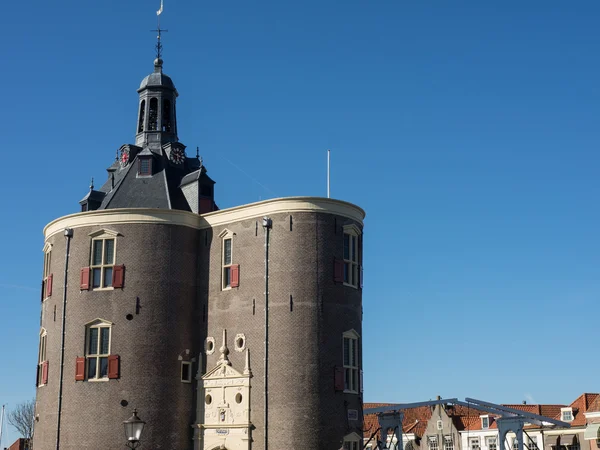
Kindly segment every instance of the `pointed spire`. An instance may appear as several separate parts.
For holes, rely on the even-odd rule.
[[[227,330],[223,328],[223,344],[220,348],[221,356],[219,360],[219,363],[227,365],[231,365],[231,363],[228,358],[229,350],[227,346]]]
[[[198,159],[200,159],[199,152],[199,148],[197,145],[196,152],[196,159],[200,160]]]
[[[94,190],[94,179],[92,176],[91,180],[89,188],[90,188],[90,191]]]
[[[250,367],[250,359],[249,350],[247,347],[246,352],[245,365],[243,373],[245,375],[252,375],[252,373]]]
[[[119,151],[118,149],[116,150],[115,161],[118,162],[119,160]]]

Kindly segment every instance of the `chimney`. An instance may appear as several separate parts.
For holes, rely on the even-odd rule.
[[[526,400],[523,400],[522,403],[524,405],[528,404],[527,403]]]

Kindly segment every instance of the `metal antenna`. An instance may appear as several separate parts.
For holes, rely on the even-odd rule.
[[[157,16],[157,29],[155,30],[151,30],[152,32],[156,32],[157,34],[157,43],[155,47],[156,51],[156,59],[160,59],[162,54],[162,50],[161,35],[162,32],[168,32],[168,30],[160,28],[160,15],[162,14],[163,10],[163,0],[161,0],[161,4],[160,9],[156,12]]]

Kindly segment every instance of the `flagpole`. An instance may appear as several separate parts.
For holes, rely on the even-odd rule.
[[[330,198],[330,151],[328,148],[327,153],[327,198]]]

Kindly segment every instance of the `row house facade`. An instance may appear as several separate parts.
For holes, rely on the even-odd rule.
[[[403,438],[404,450],[415,450],[415,445],[421,450],[499,450],[500,446],[496,416],[485,411],[453,405],[437,405],[430,407],[423,407],[405,411]],[[504,404],[504,406],[530,413],[544,416],[569,423],[570,428],[559,428],[551,426],[541,427],[534,425],[526,425],[524,429],[524,448],[528,450],[600,450],[600,393],[583,393],[569,405],[551,404]],[[366,448],[377,449],[377,438],[367,443],[370,429],[377,430],[377,419],[375,415],[366,415],[364,436]],[[518,450],[518,441],[514,433],[508,433],[505,450]],[[389,434],[386,440],[390,449],[397,450],[396,440]],[[365,404],[365,408],[384,406],[387,404]],[[407,411],[413,411],[407,422]]]

